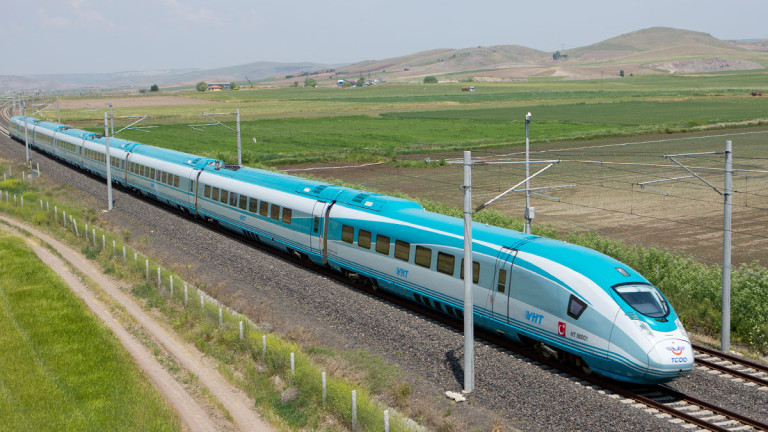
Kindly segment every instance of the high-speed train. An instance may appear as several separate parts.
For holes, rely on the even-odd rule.
[[[151,199],[212,222],[248,238],[301,257],[353,278],[360,278],[376,287],[460,319],[463,315],[463,220],[426,211],[416,202],[268,171],[227,164],[222,161],[110,137],[110,152],[107,156],[104,136],[33,118],[16,116],[10,121],[9,134],[22,143],[27,139],[32,147],[104,178],[108,160],[113,182]],[[595,372],[617,380],[646,384],[665,382],[689,374],[695,359],[689,338],[672,306],[655,286],[627,265],[595,251],[564,242],[474,222],[472,262],[474,322],[478,326],[521,342],[532,343],[565,358],[573,359]]]

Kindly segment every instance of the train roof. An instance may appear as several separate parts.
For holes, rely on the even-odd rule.
[[[203,157],[196,155],[168,149],[142,144],[140,144],[131,151],[135,154],[139,154],[159,160],[171,163],[193,167],[197,169],[202,169],[209,164],[217,162],[217,160],[212,158]]]
[[[206,167],[206,171],[248,183],[255,184],[288,193],[293,193],[308,196],[320,200],[342,204],[376,212],[395,211],[401,211],[405,209],[424,210],[422,206],[413,201],[403,199],[356,189],[303,178],[272,171],[226,164],[218,166],[214,164]]]

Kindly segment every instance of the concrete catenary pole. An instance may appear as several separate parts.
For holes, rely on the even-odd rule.
[[[111,177],[111,163],[109,142],[108,127],[109,126],[108,119],[108,113],[105,112],[104,115],[105,124],[104,125],[104,133],[106,141],[105,145],[106,159],[106,174],[107,190],[108,206],[108,210],[112,210],[113,206],[112,192]]]
[[[525,222],[524,233],[531,234],[531,220],[530,197],[530,191],[528,178],[530,177],[529,158],[529,126],[532,113],[528,112],[525,118],[525,131],[526,153],[526,167],[525,198],[526,196],[525,205]]]
[[[23,106],[24,125],[25,131],[25,136],[26,158],[26,162],[29,162],[30,158],[29,151],[28,127],[27,120],[27,116],[26,101]]]
[[[732,141],[726,141],[725,156],[724,203],[723,261],[722,278],[722,311],[721,350],[726,351],[730,350],[731,293],[731,224],[732,202],[732,176],[733,172],[732,163]]]
[[[60,125],[61,124],[60,105],[60,98],[57,94],[57,121]]]
[[[241,147],[241,140],[240,117],[240,112],[239,108],[237,108],[236,113],[236,126],[237,142],[238,164],[240,166],[242,166]]]
[[[472,286],[473,281],[472,238],[472,212],[471,189],[471,151],[464,151],[464,267],[464,378],[464,393],[471,393],[474,389],[474,344],[473,309]]]
[[[110,120],[111,132],[110,136],[114,136],[115,133],[114,128],[114,124],[113,105],[111,99],[109,102],[109,116]]]

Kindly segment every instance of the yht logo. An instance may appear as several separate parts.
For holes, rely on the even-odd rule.
[[[565,337],[566,335],[566,323],[562,322],[558,322],[558,334],[561,336]]]

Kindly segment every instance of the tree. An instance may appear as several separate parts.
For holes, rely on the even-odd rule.
[[[427,84],[438,83],[438,81],[437,77],[433,76],[427,76],[423,78],[423,83]]]
[[[238,90],[239,88],[235,82],[231,82],[230,85],[230,90]]]
[[[561,54],[559,50],[553,54],[553,60],[557,61],[561,56]]]
[[[159,90],[159,88],[157,84],[153,84],[150,88],[150,92],[158,92]]]
[[[306,78],[304,81],[304,87],[316,87],[317,83],[315,79],[311,78]]]
[[[624,71],[622,68],[619,73],[620,77],[624,77],[625,75]]]
[[[208,87],[207,83],[200,81],[202,82],[197,83],[196,88],[197,91],[200,92],[204,92],[206,91]]]

